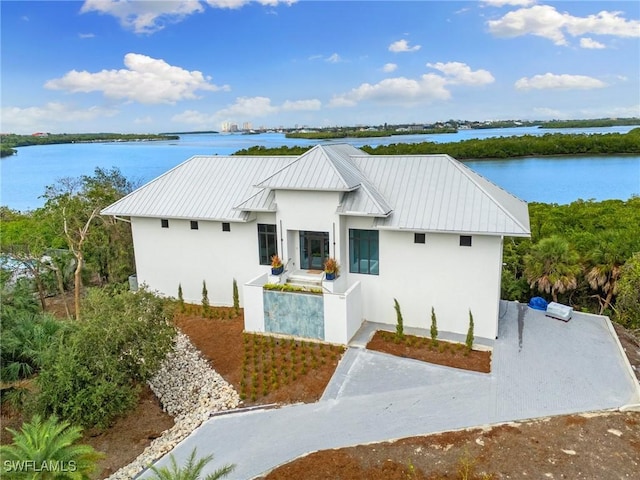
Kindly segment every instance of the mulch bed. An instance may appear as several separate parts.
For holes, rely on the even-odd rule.
[[[410,335],[405,335],[403,340],[397,340],[394,333],[385,331],[377,331],[367,345],[368,349],[440,365],[486,373],[491,371],[491,351],[467,350],[466,345],[439,340],[437,346],[432,346],[430,338],[421,337]]]

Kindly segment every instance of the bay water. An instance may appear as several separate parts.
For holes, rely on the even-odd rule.
[[[141,185],[151,180],[195,155],[228,155],[255,145],[270,147],[335,143],[349,143],[357,147],[430,141],[440,143],[470,139],[522,135],[542,135],[546,133],[625,133],[635,127],[619,127],[572,129],[542,129],[531,127],[496,129],[462,130],[454,134],[408,135],[323,141],[286,138],[283,133],[237,134],[187,134],[174,141],[89,143],[33,146],[17,148],[19,154],[0,160],[0,204],[16,210],[30,210],[41,206],[45,203],[41,197],[46,187],[61,178],[93,174],[96,167],[107,169],[117,166],[125,177]],[[640,195],[640,155],[603,155],[589,156],[531,157],[495,160],[465,160],[465,164],[491,181],[522,199],[528,201],[564,204],[580,199],[588,200],[627,199],[634,195]]]

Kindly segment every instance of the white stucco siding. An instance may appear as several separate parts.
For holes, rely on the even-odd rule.
[[[435,308],[439,330],[466,334],[469,320],[469,309],[474,314],[475,336],[493,339],[496,334],[500,280],[501,237],[482,236],[474,235],[472,247],[459,246],[459,235],[443,234],[426,234],[426,244],[414,244],[414,232],[405,232],[381,230],[379,235],[380,247],[380,276],[357,275],[363,286],[363,313],[367,320],[393,324],[396,320],[393,299],[397,298],[401,308],[405,325],[426,328],[430,327],[431,306]]]
[[[278,228],[290,233],[284,246],[285,251],[280,253],[284,259],[291,259],[290,268],[295,269],[299,268],[300,256],[298,231],[329,232],[329,239],[330,255],[337,257],[340,263],[339,245],[341,241],[339,224],[340,218],[336,213],[340,198],[341,192],[295,191],[277,190],[275,196],[276,196]]]
[[[190,220],[169,219],[169,228],[161,228],[161,220],[156,218],[132,218],[132,229],[135,248],[136,269],[139,285],[145,284],[151,289],[167,296],[177,297],[179,283],[181,284],[185,301],[191,303],[202,303],[202,282],[206,281],[210,305],[233,305],[233,278],[237,280],[241,305],[243,304],[242,285],[260,273],[269,271],[269,266],[259,266],[258,247],[257,222],[241,223],[231,223],[229,232],[222,231],[222,222],[198,221],[198,230],[190,229]],[[257,218],[260,223],[275,223],[274,214]]]

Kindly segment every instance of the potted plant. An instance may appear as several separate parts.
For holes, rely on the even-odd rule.
[[[339,272],[339,266],[337,260],[331,257],[325,261],[324,265],[325,279],[328,280],[335,280]]]
[[[282,261],[278,255],[276,254],[271,257],[271,271],[272,275],[279,275],[283,273],[284,267]]]

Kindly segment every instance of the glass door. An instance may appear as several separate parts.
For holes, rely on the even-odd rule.
[[[329,236],[328,232],[300,231],[300,255],[301,253],[300,265],[301,269],[314,270],[323,270],[325,261],[329,256]]]

